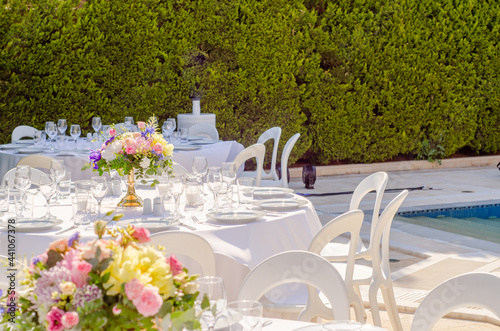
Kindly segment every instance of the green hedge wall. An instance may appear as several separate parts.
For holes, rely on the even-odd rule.
[[[260,133],[273,126],[283,127],[281,146],[296,132],[303,133],[293,151],[291,162],[301,157],[318,164],[341,160],[368,162],[389,160],[401,155],[412,155],[426,158],[432,151],[443,150],[446,157],[466,147],[478,153],[496,153],[500,148],[500,56],[499,35],[500,5],[497,1],[475,0],[464,2],[448,0],[395,0],[387,3],[373,0],[264,0],[260,1],[164,0],[77,1],[73,0],[0,0],[0,109],[3,119],[0,138],[3,143],[10,141],[10,133],[19,124],[30,124],[41,129],[45,121],[66,118],[69,124],[80,123],[85,131],[92,131],[89,119],[99,114],[105,123],[122,122],[125,115],[143,120],[154,113],[162,120],[191,110],[190,95],[202,95],[201,111],[216,113],[218,129],[223,139],[235,139],[247,146],[255,142]]]

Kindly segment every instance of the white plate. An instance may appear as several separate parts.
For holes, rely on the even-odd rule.
[[[265,210],[274,211],[287,211],[296,209],[301,207],[309,203],[305,200],[291,199],[266,199],[268,200],[253,201],[253,205],[257,206]]]
[[[274,187],[270,187],[266,188],[261,187],[259,188],[255,188],[254,191],[254,197],[262,199],[269,199],[280,198],[285,196],[291,193],[293,193],[293,189],[287,188]]]
[[[160,218],[143,218],[139,219],[130,219],[116,222],[116,226],[125,227],[129,224],[138,227],[146,228],[152,232],[157,232],[166,230],[171,229],[179,229],[175,225],[165,220],[160,220]]]
[[[192,142],[193,145],[205,145],[217,143],[223,141],[221,140],[204,139],[202,140],[197,140]]]
[[[31,218],[24,219],[20,218],[17,218],[14,224],[10,224],[15,226],[15,232],[36,232],[48,230],[52,228],[57,225],[61,224],[63,221],[59,219],[55,219]],[[2,220],[0,223],[0,227],[7,229],[9,224],[7,220]]]
[[[198,150],[202,147],[199,146],[187,145],[178,145],[174,146],[174,151],[191,151]]]
[[[0,148],[6,150],[12,150],[21,148],[23,146],[16,144],[3,144],[5,145],[0,145]]]
[[[232,224],[241,224],[248,223],[252,222],[261,217],[265,216],[266,213],[262,211],[230,211],[226,212],[212,212],[207,214],[207,218],[216,219],[218,222]]]
[[[46,148],[22,148],[18,150],[18,153],[23,154],[33,154],[42,153],[46,151]]]
[[[35,144],[33,139],[28,139],[26,140],[20,140],[13,142],[16,144],[31,145]]]

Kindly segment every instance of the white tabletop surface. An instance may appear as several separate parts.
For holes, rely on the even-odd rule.
[[[212,246],[216,255],[216,262],[217,274],[225,279],[229,301],[235,300],[241,284],[248,271],[265,259],[277,253],[289,250],[307,250],[311,240],[322,226],[312,205],[309,201],[305,206],[289,212],[270,212],[265,216],[247,224],[220,224],[220,228],[202,224],[194,224],[190,218],[183,221],[196,227],[195,233],[205,238]],[[59,235],[54,234],[59,230],[71,227],[72,208],[70,199],[66,198],[51,205],[51,213],[65,222],[48,230],[37,232],[17,232],[16,246],[18,258],[30,258],[45,251],[52,241],[72,235],[77,230],[72,230]],[[141,208],[128,208],[121,210],[116,207],[120,197],[105,197],[102,207],[103,212],[114,209],[125,214],[124,219],[144,218]],[[44,198],[36,195],[34,201],[34,216],[42,216],[45,211]],[[207,220],[206,213],[212,206],[211,192],[208,193],[203,211],[196,212],[197,217],[203,222]],[[0,254],[6,255],[8,243],[5,227],[0,232]],[[137,189],[139,195],[143,198],[153,198],[157,195],[154,189]],[[79,229],[83,240],[96,238],[91,229]],[[171,231],[192,231],[183,227],[173,226]],[[290,198],[304,199],[304,198],[290,194]],[[3,215],[2,220],[13,216]],[[15,209],[11,205],[11,213]]]
[[[194,156],[206,156],[210,166],[220,166],[224,162],[234,160],[237,154],[244,149],[244,146],[235,141],[222,141],[217,143],[206,145],[201,145],[198,150],[186,151],[175,150],[171,160],[180,164],[191,172],[192,164],[192,160]],[[90,144],[80,141],[77,149],[69,148],[74,145],[74,141],[69,141],[64,145],[62,150],[51,151],[47,148],[42,154],[60,159],[64,159],[67,170],[72,172],[72,180],[89,179],[97,174],[90,169],[83,171],[80,170],[88,161]],[[16,144],[20,147],[17,149],[2,149],[2,145],[0,145],[0,180],[7,171],[15,167],[19,160],[31,154],[26,154],[22,151],[33,147],[33,145],[21,144]]]

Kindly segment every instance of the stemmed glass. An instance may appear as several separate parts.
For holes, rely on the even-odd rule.
[[[96,133],[98,133],[100,130],[102,125],[101,118],[99,117],[93,117],[92,120],[92,126]]]
[[[221,190],[223,181],[222,180],[222,175],[221,168],[219,167],[211,167],[208,169],[207,184],[209,188],[214,194],[214,204],[213,211],[216,212],[218,211],[218,194]]]
[[[133,117],[129,116],[127,116],[124,121],[124,125],[127,129],[128,131],[132,131],[132,126],[133,128],[134,122]]]
[[[46,175],[42,175],[40,179],[40,183],[39,187],[41,194],[45,197],[47,204],[46,213],[44,217],[49,219],[51,218],[55,218],[55,216],[50,213],[50,200],[53,195],[57,192],[57,183],[48,176]]]
[[[45,125],[45,131],[46,133],[49,137],[51,141],[51,145],[50,149],[53,150],[55,149],[55,144],[53,141],[54,139],[57,135],[58,129],[55,123],[53,122],[46,122]]]
[[[81,134],[81,130],[80,125],[76,124],[72,124],[70,128],[70,133],[71,137],[75,140],[75,147],[77,147],[78,139],[79,138]]]
[[[57,125],[59,133],[60,134],[63,136],[64,136],[67,129],[67,123],[66,119],[59,119]]]
[[[50,176],[55,183],[56,183],[57,187],[56,191],[59,193],[59,184],[61,180],[65,177],[66,173],[66,169],[64,164],[64,160],[54,159],[51,161],[50,170]],[[55,197],[59,198],[59,194]]]
[[[174,199],[175,207],[174,220],[178,220],[182,217],[180,214],[180,206],[179,208],[180,201],[180,197],[184,190],[184,175],[173,175],[169,177],[168,184],[170,192],[170,193]]]
[[[204,178],[207,172],[208,168],[208,162],[206,157],[202,156],[195,156],[197,157],[193,157],[192,169],[194,173],[200,177]]]
[[[99,218],[101,214],[101,204],[103,199],[107,192],[107,185],[106,178],[98,176],[95,176],[91,178],[91,191],[94,197],[97,201],[98,207],[97,213],[97,217]]]
[[[156,178],[158,182],[155,186],[156,191],[158,196],[162,198],[162,203],[164,208],[166,201],[170,200],[171,197],[169,183],[169,177],[167,176],[160,176]]]
[[[233,199],[232,192],[233,194],[232,186],[234,183],[236,179],[237,175],[237,171],[236,166],[234,162],[224,162],[221,167],[222,174],[222,178],[227,187],[227,200],[230,207],[232,210],[232,197]]]
[[[225,312],[227,304],[227,299],[223,280],[221,277],[209,276],[201,277],[197,280],[199,287],[199,293],[196,299],[195,304],[197,311],[201,312],[201,321],[207,324],[208,331],[213,331],[217,321],[222,315]]]
[[[20,201],[25,201],[26,197],[26,191],[30,188],[31,184],[31,170],[30,166],[25,165],[21,165],[16,167],[15,175],[14,180],[14,185],[21,193]],[[23,210],[27,210],[27,206],[23,206]]]

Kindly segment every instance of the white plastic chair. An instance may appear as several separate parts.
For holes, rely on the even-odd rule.
[[[44,172],[40,170],[35,168],[31,168],[31,184],[39,186],[41,182],[41,178],[48,175],[44,173]],[[2,179],[2,183],[8,182],[7,183],[10,188],[14,188],[14,180],[15,176],[16,168],[12,168],[14,169],[10,169],[7,173],[6,172]]]
[[[268,291],[279,285],[290,283],[303,283],[315,287],[325,295],[332,307],[332,313],[337,320],[349,320],[349,311],[348,294],[341,276],[331,265],[328,261],[318,255],[311,252],[294,250],[277,254],[265,260],[258,265],[248,274],[243,282],[238,295],[238,300],[258,300]],[[298,316],[299,320],[309,321],[313,317],[317,315],[313,308],[306,305],[306,310]]]
[[[288,160],[291,152],[296,142],[300,136],[300,133],[297,133],[291,137],[286,143],[282,152],[281,161],[281,178],[278,180],[261,180],[261,186],[280,186],[288,189],[288,179],[287,175],[288,165]]]
[[[31,126],[30,126],[20,125],[22,126],[18,126],[12,131],[12,135],[11,139],[13,143],[25,137],[29,137],[33,138],[34,135],[37,130],[37,129]]]
[[[172,165],[172,169],[175,174],[187,174],[190,172],[187,169],[180,164],[175,162],[173,162]]]
[[[355,292],[353,284],[353,276],[355,261],[355,256],[357,239],[364,217],[364,213],[360,210],[351,210],[335,218],[326,224],[315,236],[311,242],[308,250],[314,253],[319,254],[325,245],[334,239],[345,233],[349,233],[351,239],[346,267],[341,274],[344,280],[349,298],[350,305],[354,307],[356,317],[359,322],[364,322],[364,312],[360,296]],[[324,311],[325,308],[315,289],[308,286],[308,301],[314,302],[314,306],[323,306],[324,308],[320,309],[323,313],[321,317],[328,319],[332,318],[330,310]]]
[[[150,235],[151,241],[146,244],[155,244],[163,246],[165,248],[164,252],[168,255],[173,254],[186,256],[196,261],[201,268],[204,276],[215,276],[216,269],[214,252],[210,244],[202,237],[193,233],[187,232],[179,232],[162,232]]]
[[[265,144],[269,140],[274,139],[273,146],[273,150],[271,162],[271,168],[269,173],[267,173],[262,169],[261,178],[266,179],[278,181],[279,180],[278,175],[276,169],[277,155],[280,138],[282,130],[280,127],[274,127],[267,130],[261,134],[257,141],[257,143]]]
[[[362,259],[371,260],[371,255],[374,230],[379,219],[380,208],[383,196],[388,180],[388,175],[384,172],[376,172],[378,173],[371,174],[358,184],[353,193],[351,198],[349,210],[361,209],[360,204],[366,195],[372,191],[376,192],[373,211],[370,234],[370,240],[367,248],[365,247],[360,238],[358,232],[356,255],[356,259]],[[321,255],[330,261],[346,261],[349,249],[349,244],[333,243],[328,243],[322,251]]]
[[[29,165],[30,167],[37,168],[41,168],[50,170],[52,161],[56,159],[54,158],[49,156],[43,155],[31,155],[23,158],[18,161],[17,165]],[[63,170],[61,169],[63,168],[59,169],[57,170]]]
[[[252,172],[243,172],[243,176],[256,177],[256,186],[260,186],[262,170],[263,168],[263,162],[265,154],[265,145],[258,143],[260,144],[255,144],[250,146],[246,148],[237,155],[233,161],[238,170],[242,165],[244,166],[245,161],[251,159],[256,158],[257,164],[257,169]]]
[[[449,313],[458,308],[464,308],[468,306],[479,306],[493,312],[500,320],[500,300],[498,295],[500,287],[500,277],[487,273],[468,273],[457,276],[445,281],[430,291],[416,310],[412,324],[411,331],[430,331],[437,321]]]
[[[219,140],[219,134],[215,126],[212,125],[208,123],[198,123],[189,127],[189,135],[194,136],[204,136],[210,138],[210,139]]]

